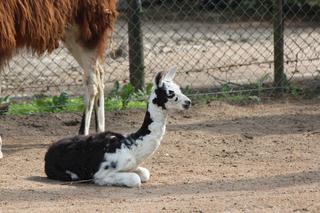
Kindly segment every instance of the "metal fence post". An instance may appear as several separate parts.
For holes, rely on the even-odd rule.
[[[128,30],[129,36],[128,34],[129,46],[129,66],[130,78],[130,82],[136,90],[144,88],[144,62],[142,30],[141,27],[141,0],[127,0],[128,6]]]
[[[273,20],[274,36],[274,86],[278,88],[277,90],[281,92],[285,91],[284,90],[285,83],[284,64],[284,27],[283,4],[283,0],[274,0],[273,12],[274,14]]]

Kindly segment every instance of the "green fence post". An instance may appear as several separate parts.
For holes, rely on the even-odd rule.
[[[284,26],[283,5],[283,0],[274,0],[274,4],[273,8],[274,14],[273,19],[274,37],[274,86],[279,89],[277,89],[277,91],[282,92],[284,91],[285,81],[286,78],[284,72]]]
[[[130,82],[136,90],[144,88],[144,63],[143,42],[141,24],[141,0],[127,0],[128,6],[128,30],[129,36],[128,34],[129,44],[129,66],[130,78]]]

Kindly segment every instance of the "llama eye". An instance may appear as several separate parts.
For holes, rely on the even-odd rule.
[[[175,95],[174,91],[170,90],[167,92],[170,93],[166,96],[169,98],[173,98]]]

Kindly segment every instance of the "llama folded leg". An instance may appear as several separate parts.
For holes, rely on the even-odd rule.
[[[134,187],[138,187],[141,185],[141,181],[140,177],[136,173],[128,172],[114,172],[116,173],[108,174],[103,177],[94,178],[94,183],[98,184],[99,185],[110,185],[121,186]]]
[[[143,183],[148,181],[150,178],[150,174],[149,170],[143,167],[137,167],[137,168],[134,172],[139,175],[140,178]]]

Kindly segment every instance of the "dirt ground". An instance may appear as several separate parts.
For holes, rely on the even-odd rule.
[[[154,155],[145,161],[144,165],[151,170],[151,180],[140,188],[101,187],[86,183],[69,185],[56,181],[47,180],[44,173],[44,155],[49,144],[58,139],[76,133],[79,125],[80,114],[58,114],[23,116],[0,116],[0,131],[3,135],[4,147],[4,159],[0,160],[0,212],[87,212],[233,212],[320,212],[320,100],[304,101],[281,101],[258,105],[237,106],[215,101],[205,105],[195,105],[189,112],[172,113],[168,120],[167,133],[160,147]],[[107,129],[122,132],[129,132],[139,127],[144,115],[144,110],[129,110],[107,113]]]

